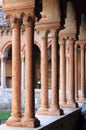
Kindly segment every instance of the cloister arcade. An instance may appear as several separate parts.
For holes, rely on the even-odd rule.
[[[74,108],[78,108],[78,102],[83,102],[86,97],[86,68],[85,70],[86,62],[86,19],[84,14],[80,13],[81,16],[77,18],[76,15],[77,14],[74,9],[74,6],[71,0],[67,1],[64,9],[67,8],[63,14],[62,10],[63,6],[58,0],[54,0],[55,4],[52,4],[53,0],[48,1],[44,0],[42,6],[43,9],[41,13],[41,18],[39,21],[33,22],[35,20],[33,10],[33,5],[32,10],[28,9],[29,13],[23,9],[23,13],[12,10],[13,12],[6,10],[7,18],[10,22],[11,27],[5,28],[1,28],[0,33],[0,55],[1,63],[0,61],[1,71],[1,82],[0,91],[3,90],[8,89],[12,87],[12,106],[11,111],[12,109],[11,117],[6,121],[6,125],[32,127],[39,126],[40,122],[35,116],[35,108],[34,101],[35,103],[34,94],[34,89],[39,89],[40,91],[39,97],[40,101],[40,107],[36,109],[37,114],[52,115],[60,115],[64,114],[63,107]],[[24,111],[24,116],[22,116],[21,107],[21,99],[22,91],[20,90],[24,90],[25,94]],[[78,18],[82,22],[77,24]],[[49,89],[51,91],[51,95],[49,99]],[[20,23],[24,23],[21,26]],[[4,10],[4,5],[3,8]]]

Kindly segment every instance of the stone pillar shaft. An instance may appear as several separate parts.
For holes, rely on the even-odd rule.
[[[75,99],[78,100],[78,48],[76,46],[75,51]]]
[[[34,93],[33,78],[33,43],[32,34],[33,36],[32,31],[32,27],[31,26],[27,26],[25,32],[26,30],[25,34],[26,40],[26,44],[25,48],[26,46],[25,50],[26,50],[25,54],[26,58],[25,69],[25,116],[31,118],[35,117],[34,116]]]
[[[19,19],[18,19],[15,17],[13,17],[12,20],[12,25],[11,23],[12,27],[12,111],[11,116],[6,122],[7,125],[14,126],[20,126],[21,124],[21,51],[20,36],[20,24]]]
[[[20,39],[20,34],[19,21],[17,24],[18,27],[15,26],[15,24],[12,30],[12,116],[16,116],[20,117],[21,115],[21,53],[20,55],[21,51],[20,52],[21,48]]]
[[[59,87],[58,84],[59,86],[58,81],[58,65],[57,52],[57,44],[54,36],[52,39],[52,75],[51,82],[52,80],[51,86],[52,84],[51,89],[52,93],[51,102],[51,106],[57,109],[58,107],[58,102],[59,94],[58,89],[59,91]]]
[[[78,105],[75,101],[75,93],[74,80],[74,40],[71,38],[70,38],[66,40],[66,46],[69,46],[69,80],[68,93],[68,99],[67,103],[68,107],[74,107],[74,108],[78,107]]]
[[[84,46],[85,45],[81,46],[81,97],[80,95],[82,102],[85,98],[85,53]]]
[[[59,70],[58,61],[58,54],[57,50],[58,52],[57,48],[57,44],[55,36],[53,36],[52,39],[52,68],[51,83],[51,94],[52,92],[51,97],[51,103],[50,114],[54,115],[58,115],[62,114],[62,111],[60,111],[59,106],[59,85],[58,81],[59,83],[58,75],[59,73],[58,68]]]
[[[38,110],[37,113],[40,114],[47,114],[48,108],[48,59],[47,44],[47,38],[43,37],[42,39],[41,46],[41,106]]]
[[[32,18],[28,19],[28,16],[27,16],[24,22],[25,22],[25,36],[26,40],[25,44],[26,42],[25,47],[25,110],[24,117],[22,119],[22,125],[26,127],[33,127],[31,128],[39,126],[40,124],[39,120],[36,118],[35,117],[35,109],[34,104],[35,106],[34,99],[34,80],[33,69],[34,71],[33,66],[33,51],[34,37],[33,38],[34,33],[33,30],[34,30],[33,26],[34,28],[33,24],[33,20]]]
[[[47,47],[47,39],[45,38],[42,39],[41,50],[41,107],[44,108],[48,108],[48,60]]]
[[[70,46],[70,52],[69,65],[69,97],[68,95],[69,99],[68,97],[69,102],[73,102],[74,100],[74,87],[73,89],[74,85],[74,63],[73,59],[74,61],[73,56],[73,42]]]
[[[1,89],[7,88],[6,87],[6,65],[5,67],[6,63],[5,61],[6,61],[3,55],[1,57]]]
[[[65,107],[66,103],[66,65],[65,52],[65,44],[63,39],[62,41],[59,42],[61,42],[60,45],[60,105],[63,107]]]

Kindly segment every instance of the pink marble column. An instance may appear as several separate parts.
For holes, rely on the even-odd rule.
[[[69,48],[69,80],[68,93],[67,103],[67,107],[71,107],[75,108],[78,107],[77,103],[75,101],[75,93],[74,80],[74,39],[72,38],[68,38],[66,41],[66,47],[68,44]]]
[[[33,38],[34,33],[33,31],[34,27],[33,20],[30,16],[30,20],[29,17],[27,17],[29,16],[25,17],[24,21],[25,27],[25,39],[26,41],[25,44],[26,42],[25,47],[25,61],[26,59],[25,63],[26,61],[25,66],[25,110],[24,117],[22,119],[22,125],[26,127],[36,127],[40,125],[40,123],[38,119],[36,118],[35,117],[34,99],[34,88],[33,73],[33,48],[34,38],[33,40],[34,36]]]
[[[20,23],[19,19],[15,18],[17,17],[13,17],[11,18],[12,32],[12,111],[11,116],[6,122],[7,125],[15,126],[19,126],[21,125],[20,121],[21,123],[21,53],[20,49],[21,50],[20,35]]]
[[[84,45],[85,44],[81,45],[81,92],[80,99],[79,100],[83,102],[85,98],[85,49]]]
[[[75,100],[77,101],[79,97],[78,92],[78,48],[76,44],[75,49]]]
[[[62,107],[66,107],[66,59],[65,54],[66,56],[65,51],[65,39],[64,38],[60,38],[59,42],[60,46],[60,106]]]
[[[58,68],[59,70],[58,61],[58,51],[56,39],[55,35],[53,33],[52,40],[52,66],[51,70],[52,68],[51,81],[51,105],[49,111],[51,115],[59,115],[63,114],[63,112],[59,107],[59,82],[58,84],[59,78],[58,80],[59,76],[59,73]]]
[[[38,110],[37,113],[40,114],[48,114],[48,59],[47,44],[47,39],[44,35],[44,37],[42,37],[41,42],[41,106]]]

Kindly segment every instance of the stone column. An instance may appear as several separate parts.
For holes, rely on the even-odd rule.
[[[33,50],[34,38],[33,34],[34,36],[34,28],[33,19],[30,17],[26,16],[24,17],[25,31],[25,40],[26,40],[25,44],[26,42],[25,47],[25,110],[24,117],[22,119],[22,125],[26,127],[35,127],[40,125],[40,123],[36,117],[35,119],[35,115],[34,100],[34,87],[33,72]]]
[[[59,115],[63,114],[63,112],[59,107],[59,85],[58,80],[59,82],[58,76],[59,78],[59,73],[58,68],[59,70],[58,61],[58,54],[57,50],[58,52],[57,45],[55,34],[53,34],[52,41],[52,66],[51,70],[52,68],[51,73],[52,71],[51,78],[51,105],[49,111],[51,115]]]
[[[22,75],[21,80],[21,86],[22,90],[25,89],[25,58],[23,54],[21,57],[21,61],[22,67],[21,69],[22,73],[21,77]]]
[[[40,114],[48,114],[48,59],[47,44],[47,39],[44,35],[41,39],[41,106],[38,110],[37,113]]]
[[[78,94],[78,48],[76,44],[75,49],[75,100],[77,101],[79,97]]]
[[[61,37],[59,41],[60,47],[60,105],[61,107],[65,107],[66,105],[66,63],[65,50],[65,40],[62,38]]]
[[[67,97],[68,92],[67,89],[68,91],[69,81],[69,49],[67,48],[65,48],[66,52],[66,99]]]
[[[81,45],[81,90],[80,101],[84,101],[85,97],[85,50],[84,45],[85,44]]]
[[[66,99],[68,99],[67,103],[67,107],[71,107],[76,108],[77,107],[77,103],[75,101],[75,93],[74,80],[74,39],[69,37],[66,41],[66,47],[68,44],[69,48],[69,81],[68,92],[68,96],[67,94],[68,98]]]
[[[2,54],[1,57],[1,89],[7,88],[6,83],[6,60],[4,56]]]
[[[12,111],[11,116],[6,122],[7,125],[16,126],[20,126],[21,124],[21,53],[20,49],[21,51],[20,36],[20,21],[16,16],[11,18],[10,17],[12,28]]]

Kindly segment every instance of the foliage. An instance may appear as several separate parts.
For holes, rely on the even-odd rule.
[[[0,112],[0,120],[7,120],[9,118],[10,114],[10,112]]]

